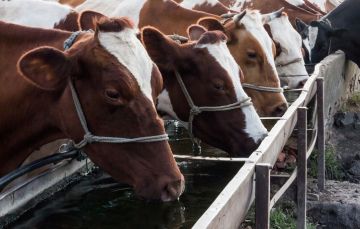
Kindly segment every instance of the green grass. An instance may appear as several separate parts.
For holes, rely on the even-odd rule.
[[[296,229],[296,218],[295,211],[296,207],[294,203],[292,202],[284,202],[279,205],[271,211],[270,218],[270,227],[273,229]],[[307,228],[312,229],[316,229],[316,225],[311,222],[307,220]]]
[[[344,178],[344,172],[340,163],[336,157],[336,152],[334,147],[330,145],[326,145],[325,154],[325,169],[326,179],[337,180],[343,180]],[[314,150],[311,155],[309,161],[308,160],[309,166],[308,175],[314,178],[318,177],[317,176],[317,163],[318,151]]]
[[[287,201],[283,201],[275,205],[277,206],[273,208],[270,213],[270,228],[273,229],[296,229],[296,216],[295,211],[296,207],[295,203]],[[252,206],[248,213],[246,223],[243,224],[243,227],[250,226],[255,229],[255,210],[254,206]],[[316,229],[316,225],[309,221],[307,221],[307,228],[310,229]]]
[[[355,112],[360,111],[360,92],[355,92],[354,94],[350,96],[346,102],[344,102],[340,109],[342,112],[351,111]]]

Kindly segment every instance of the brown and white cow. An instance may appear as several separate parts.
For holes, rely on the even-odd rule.
[[[280,78],[281,83],[282,87],[285,87],[291,89],[298,88],[302,88],[309,77],[305,67],[305,64],[303,56],[302,43],[302,39],[300,35],[294,28],[291,24],[286,13],[279,11],[268,15],[263,15],[264,18],[272,17],[270,20],[265,19],[266,21],[265,27],[276,45],[277,51],[275,59],[276,69]]]
[[[244,72],[245,79],[249,83],[261,86],[280,88],[280,82],[275,67],[273,52],[271,39],[263,28],[260,15],[252,17],[253,14],[246,15],[245,23],[233,23],[228,22],[225,30],[221,24],[215,19],[220,17],[203,12],[184,9],[176,3],[172,1],[152,0],[126,1],[122,4],[118,2],[118,7],[114,7],[114,4],[119,1],[113,0],[104,2],[99,0],[88,0],[78,7],[77,10],[92,9],[97,9],[106,15],[114,15],[129,14],[137,23],[140,29],[144,25],[150,25],[156,27],[165,34],[171,34],[175,33],[184,35],[188,26],[195,20],[211,15],[211,20],[217,21],[217,24],[220,24],[220,28],[214,27],[215,30],[222,29],[227,35],[229,39],[228,46],[231,53]],[[278,116],[283,114],[287,107],[286,100],[282,93],[274,93],[258,91],[250,89],[246,89],[253,101],[256,109],[261,116]],[[259,57],[251,57],[252,53],[248,52],[255,52]],[[207,27],[211,30],[214,29]],[[141,2],[141,4],[136,3]]]
[[[44,28],[55,28],[70,31],[79,31],[78,20],[79,14],[70,7],[68,6],[62,5],[56,2],[51,2],[36,0],[12,0],[10,1],[0,1],[0,20],[5,21],[11,23],[18,24],[26,26]]]
[[[299,18],[304,21],[309,23],[311,21],[319,19],[323,14],[316,12],[306,5],[303,0],[248,0],[250,1],[244,0],[236,0],[231,3],[231,9],[239,12],[245,9],[255,9],[260,10],[262,14],[270,13],[284,7],[284,11],[288,14],[290,20],[293,26],[295,26],[295,18]],[[229,5],[225,5],[229,7]],[[219,1],[223,2],[222,0]]]
[[[29,154],[42,145],[55,139],[66,138],[72,139],[76,142],[90,138],[84,136],[84,128],[81,124],[74,103],[72,84],[78,95],[88,127],[93,134],[103,136],[132,138],[165,134],[163,124],[156,112],[154,100],[162,87],[161,75],[136,36],[136,30],[127,18],[119,19],[104,19],[97,24],[95,33],[80,33],[69,50],[61,51],[63,44],[73,33],[68,32],[26,27],[0,22],[0,106],[4,108],[0,114],[0,177],[13,170],[22,163]],[[85,146],[84,150],[93,161],[117,180],[132,185],[138,195],[147,199],[159,199],[166,201],[177,199],[184,189],[184,179],[177,166],[167,141],[161,141],[147,143],[134,143],[116,144],[93,142]]]
[[[220,30],[224,32],[229,39],[227,45],[231,53],[236,61],[240,66],[244,74],[244,79],[243,83],[257,87],[257,86],[275,90],[276,92],[264,89],[264,90],[244,86],[247,94],[252,98],[254,105],[260,116],[280,116],[287,110],[287,102],[282,92],[280,92],[280,81],[276,69],[274,58],[276,51],[275,45],[266,31],[263,26],[263,19],[261,15],[258,11],[246,11],[235,16],[223,25],[217,20],[210,18],[204,18],[199,20],[198,24],[202,25],[210,30]]]
[[[215,15],[203,12],[190,10],[184,8],[180,6],[175,2],[171,0],[136,0],[132,1],[114,0],[109,0],[105,1],[101,0],[87,0],[82,4],[75,8],[79,12],[87,10],[93,10],[108,16],[114,17],[115,16],[125,16],[129,17],[134,21],[136,26],[139,28],[149,25],[156,27],[165,34],[178,34],[183,36],[187,35],[186,31],[189,25],[196,23],[198,19],[202,17],[211,16],[220,19],[220,17]]]
[[[209,144],[224,150],[232,156],[247,156],[255,150],[263,138],[267,135],[267,131],[261,122],[252,104],[244,103],[248,98],[241,85],[242,72],[226,46],[226,36],[220,31],[207,31],[202,26],[192,25],[189,29],[189,35],[194,41],[183,44],[179,44],[169,38],[153,27],[145,27],[142,31],[142,39],[150,56],[158,66],[164,78],[164,89],[158,98],[157,108],[160,112],[168,115],[172,118],[184,122],[189,122],[190,107],[177,78],[180,76],[195,105],[202,107],[212,107],[228,105],[240,102],[242,107],[230,110],[210,112],[205,111],[196,116],[192,125],[195,136]],[[175,72],[180,73],[177,77]]]
[[[265,26],[269,26],[267,31],[275,43],[277,49],[277,53],[275,58],[276,68],[281,80],[281,85],[290,89],[302,87],[308,78],[308,74],[304,64],[305,64],[302,53],[302,43],[299,44],[299,39],[301,42],[301,36],[297,32],[292,26],[289,21],[288,17],[286,13],[281,14],[282,10],[266,15],[263,15],[263,21],[265,22]],[[210,12],[206,10],[218,8],[216,5],[211,5],[201,4],[196,6],[198,9],[207,12]]]

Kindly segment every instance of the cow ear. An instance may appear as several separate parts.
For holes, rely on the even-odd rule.
[[[225,30],[224,26],[221,23],[221,22],[214,18],[210,17],[205,17],[200,19],[199,19],[197,23],[198,24],[206,28],[208,31],[219,30],[225,33],[226,33]]]
[[[28,52],[21,57],[18,62],[18,70],[23,77],[36,86],[44,90],[53,91],[63,89],[66,85],[67,81],[66,78],[70,76],[71,67],[70,62],[64,54],[64,53],[58,50],[51,47],[41,47],[36,49],[35,49]]]
[[[161,69],[167,70],[171,71],[176,66],[176,62],[179,56],[179,44],[167,37],[154,27],[147,26],[142,29],[141,36],[142,34],[142,41],[147,51],[151,58],[157,65]]]
[[[300,33],[305,30],[308,26],[307,24],[300,19],[296,18],[295,20],[296,30]]]
[[[194,40],[199,40],[202,34],[203,34],[207,31],[203,26],[197,25],[190,25],[192,26],[188,27],[187,31],[188,35],[190,38],[190,39],[196,41]]]
[[[93,11],[82,11],[80,15],[78,21],[79,26],[81,30],[96,30],[96,22],[100,20],[101,18],[105,18],[106,16],[100,13]]]

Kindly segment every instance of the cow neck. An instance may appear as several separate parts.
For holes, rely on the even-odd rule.
[[[248,97],[242,100],[243,101],[238,101],[234,103],[229,104],[220,106],[197,106],[193,101],[184,83],[180,74],[177,70],[174,70],[175,75],[181,89],[186,99],[188,104],[190,107],[188,123],[188,132],[192,142],[197,145],[200,146],[200,140],[196,139],[193,133],[193,121],[195,117],[195,116],[199,115],[203,112],[210,112],[225,111],[242,108],[242,107],[251,106],[252,104],[250,97]]]
[[[84,131],[84,135],[82,140],[78,143],[69,142],[70,146],[63,147],[70,151],[72,148],[79,149],[83,149],[86,145],[94,143],[110,143],[114,144],[131,143],[146,143],[153,142],[164,141],[168,140],[168,135],[166,134],[148,136],[133,138],[114,137],[102,136],[97,136],[92,134],[88,127],[86,119],[77,93],[71,78],[69,81],[69,85],[76,112],[82,127]],[[77,31],[70,36],[64,43],[64,48],[65,50],[70,48],[76,39],[79,34],[83,32]]]
[[[68,31],[77,31],[80,29],[79,26],[78,22],[79,14],[75,11],[71,11],[66,17],[66,18],[62,20],[58,23],[56,24],[54,28],[55,28]]]

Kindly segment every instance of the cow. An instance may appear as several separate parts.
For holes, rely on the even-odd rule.
[[[305,66],[302,49],[301,37],[293,27],[290,23],[288,17],[286,13],[282,13],[282,9],[263,16],[265,24],[267,31],[275,43],[277,49],[277,53],[275,57],[276,68],[280,78],[282,86],[291,89],[298,88],[302,88],[304,84],[309,77],[307,72]],[[202,4],[197,6],[199,10],[206,11],[212,8],[216,8],[216,4],[211,7],[208,6],[210,5]]]
[[[280,81],[276,70],[276,66],[274,61],[274,57],[276,50],[273,42],[263,26],[263,19],[261,15],[258,11],[253,11],[247,10],[242,13],[235,16],[230,20],[228,20],[223,24],[212,18],[202,18],[197,22],[209,30],[221,30],[228,36],[228,47],[235,60],[240,66],[244,74],[243,86],[246,92],[252,99],[256,109],[260,116],[281,116],[287,110],[287,103],[280,86]]]
[[[103,1],[101,0],[88,0],[75,8],[79,12],[87,10],[93,10],[108,16],[127,16],[133,19],[135,25],[139,28],[149,25],[156,27],[166,34],[177,34],[183,36],[187,35],[186,31],[189,25],[194,24],[199,18],[208,16],[217,18],[218,19],[222,19],[218,16],[204,12],[188,10],[182,7],[172,0],[165,1],[161,0],[142,0],[134,1],[112,0]]]
[[[10,1],[0,1],[0,20],[5,21],[11,23],[34,27],[45,28],[49,29],[54,28],[70,31],[78,31],[79,27],[77,22],[80,15],[69,6],[62,5],[56,2],[51,2],[35,0],[12,0]]]
[[[276,55],[275,59],[276,69],[279,75],[282,86],[291,89],[298,88],[302,88],[309,77],[305,67],[305,64],[303,56],[302,43],[302,39],[300,35],[294,28],[291,24],[286,13],[279,11],[271,14],[273,18],[266,20],[265,27],[276,45]],[[262,17],[269,17],[269,15],[265,15]]]
[[[257,13],[249,13],[245,18],[245,23],[239,22],[234,23],[233,19],[227,21],[227,26],[224,28],[219,21],[219,16],[203,12],[184,9],[176,3],[172,1],[147,0],[138,5],[134,2],[131,3],[127,1],[128,5],[118,4],[118,8],[112,5],[119,1],[113,0],[113,3],[96,0],[89,0],[78,6],[77,10],[96,9],[108,16],[111,15],[118,15],[126,13],[128,9],[133,9],[132,15],[140,29],[144,25],[150,25],[157,28],[165,34],[171,34],[175,33],[186,36],[187,27],[191,24],[205,18],[204,23],[214,20],[215,22],[210,24],[220,24],[218,27],[215,25],[214,29],[222,29],[229,39],[228,44],[229,49],[232,54],[244,73],[245,83],[251,84],[258,88],[258,86],[267,87],[271,87],[271,90],[276,92],[263,91],[248,88],[245,89],[252,99],[256,109],[261,116],[280,116],[287,110],[287,103],[285,97],[281,91],[279,78],[276,72],[272,47],[273,43],[262,26],[262,22],[261,15]],[[236,18],[241,19],[244,14]],[[251,55],[259,55],[255,57]]]
[[[184,179],[177,166],[166,138],[163,123],[157,114],[154,102],[162,87],[162,78],[159,71],[136,36],[136,30],[132,22],[126,18],[105,19],[96,23],[95,32],[74,33],[58,30],[34,28],[0,22],[0,65],[2,70],[0,74],[0,106],[5,108],[0,114],[0,163],[0,177],[17,168],[30,153],[45,143],[62,138],[73,139],[75,148],[83,148],[91,160],[118,181],[127,183],[133,187],[138,196],[147,199],[158,199],[162,201],[176,200],[184,190]],[[64,44],[68,49],[62,52]],[[113,145],[108,141],[119,142]]]
[[[358,0],[346,0],[327,15],[318,21],[313,21],[308,25],[298,19],[298,29],[304,38],[304,39],[308,41],[310,48],[310,60],[313,64],[319,62],[328,55],[338,50],[341,50],[345,52],[346,57],[360,66],[360,52],[358,48],[360,44],[359,36],[360,30],[360,16],[358,13],[360,9],[360,4]]]
[[[226,46],[226,37],[221,31],[209,31],[198,25],[191,25],[188,30],[189,36],[193,40],[184,44],[178,44],[153,27],[143,27],[142,32],[142,39],[149,54],[159,68],[164,78],[164,88],[158,99],[157,108],[159,112],[167,115],[176,120],[187,123],[193,130],[193,134],[204,142],[228,152],[232,156],[237,156],[247,157],[252,153],[267,134],[267,131],[261,122],[252,104],[247,102],[249,98],[245,93],[241,85],[242,72]],[[229,106],[229,104],[240,103],[235,109],[228,109],[211,112],[204,111],[194,117],[193,123],[188,122],[191,118],[191,112],[194,112],[194,108],[189,101],[189,96],[195,106],[215,108],[219,106]]]
[[[258,9],[261,13],[265,14],[270,13],[284,7],[284,12],[287,13],[289,18],[292,25],[295,26],[295,18],[299,18],[306,22],[308,22],[319,19],[323,14],[316,12],[309,7],[307,7],[303,0],[252,0],[248,1],[242,0],[234,1],[233,5],[230,7],[231,9],[239,12],[245,9]],[[225,6],[229,6],[226,3]]]

